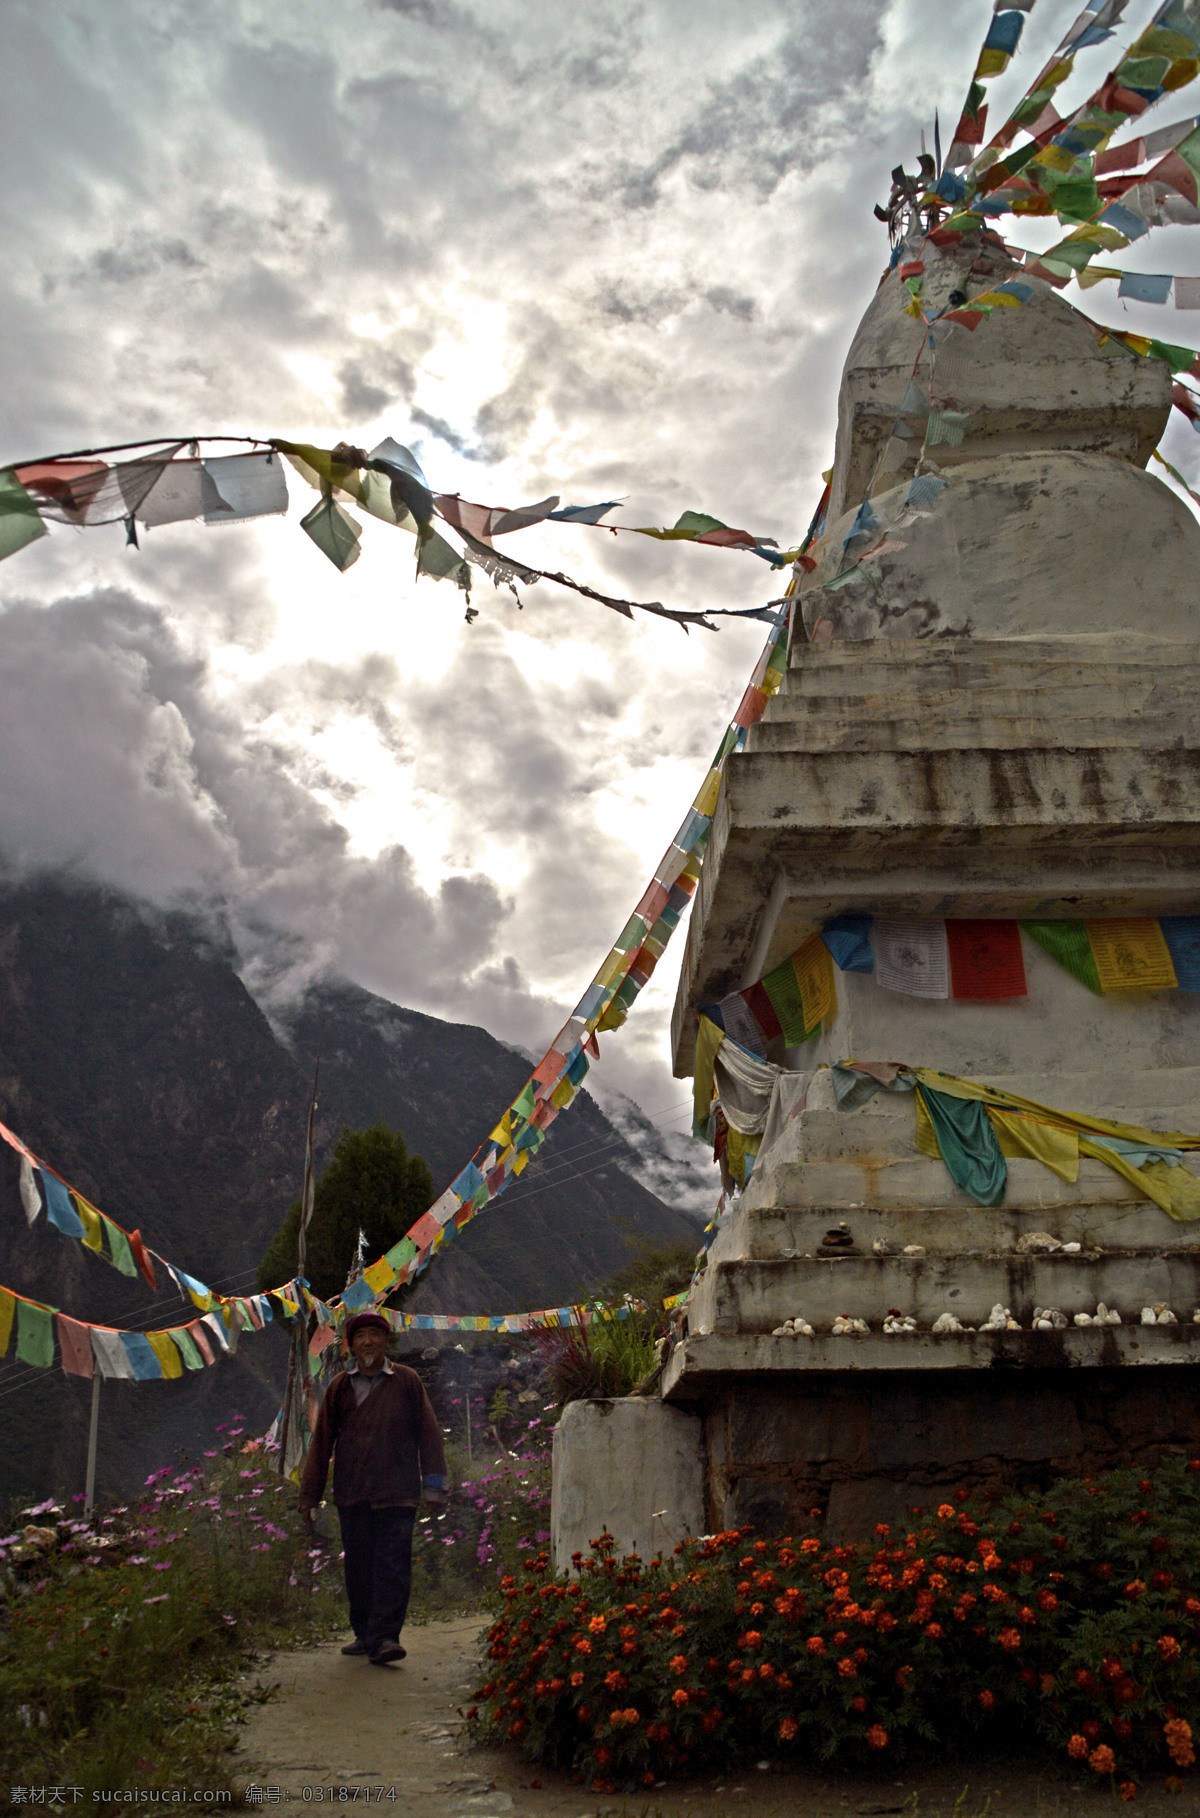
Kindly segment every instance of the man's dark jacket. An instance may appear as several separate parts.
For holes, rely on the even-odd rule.
[[[445,1463],[442,1436],[435,1413],[416,1371],[394,1363],[359,1405],[349,1371],[336,1376],[325,1393],[301,1476],[300,1508],[313,1509],[323,1499],[331,1455],[334,1467],[333,1500],[337,1505],[367,1504],[415,1508],[419,1502],[423,1478],[444,1479]]]

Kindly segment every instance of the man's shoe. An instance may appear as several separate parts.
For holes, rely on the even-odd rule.
[[[352,1656],[361,1656],[369,1653],[368,1643],[357,1639],[351,1643],[344,1646],[340,1650],[343,1655]]]
[[[393,1662],[406,1657],[406,1649],[397,1642],[385,1642],[369,1652],[369,1663],[378,1666],[386,1666]]]

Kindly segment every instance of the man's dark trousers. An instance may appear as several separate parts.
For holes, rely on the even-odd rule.
[[[397,1643],[407,1610],[411,1587],[411,1562],[415,1509],[398,1507],[374,1508],[368,1503],[337,1506],[344,1550],[344,1572],[352,1629],[370,1653],[385,1643]]]

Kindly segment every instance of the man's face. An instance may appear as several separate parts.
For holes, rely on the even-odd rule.
[[[351,1344],[351,1350],[360,1369],[367,1374],[373,1374],[381,1368],[385,1357],[387,1340],[386,1334],[379,1327],[369,1326],[356,1331]]]

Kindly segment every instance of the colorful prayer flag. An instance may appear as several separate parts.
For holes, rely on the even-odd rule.
[[[940,919],[926,918],[875,917],[870,934],[878,982],[886,989],[934,999],[945,999],[948,995],[948,953],[945,922]]]
[[[957,999],[988,1000],[1026,996],[1027,988],[1018,924],[1013,920],[952,919],[945,922],[953,995]]]
[[[1175,988],[1177,981],[1169,950],[1158,921],[1150,918],[1112,918],[1087,922],[1086,926],[1102,990],[1108,992],[1126,990],[1154,990]]]

